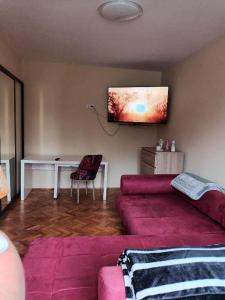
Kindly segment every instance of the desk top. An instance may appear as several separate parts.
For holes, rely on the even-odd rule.
[[[79,164],[81,160],[84,157],[81,155],[57,155],[52,156],[44,155],[31,155],[26,157],[22,160],[24,163],[28,163],[47,164],[70,164]],[[109,163],[105,160],[104,156],[101,164],[104,164]],[[56,161],[55,158],[58,158],[59,156],[60,160]]]
[[[0,157],[0,162],[2,163],[6,163],[4,162],[8,161],[12,159],[16,159],[14,158],[16,157],[11,154],[2,154]]]

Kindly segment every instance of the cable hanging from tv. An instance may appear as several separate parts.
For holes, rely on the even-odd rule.
[[[95,106],[93,105],[87,105],[87,109],[88,109],[94,113],[95,113],[97,120],[100,126],[105,133],[109,136],[115,136],[118,132],[120,128],[120,124],[118,124],[117,128],[113,131],[115,132],[109,132],[105,127],[101,119],[101,118],[105,119],[105,116],[99,113]]]

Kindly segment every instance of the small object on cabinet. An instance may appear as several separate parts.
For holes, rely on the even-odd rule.
[[[165,141],[165,145],[164,149],[166,152],[170,151],[170,144],[169,140],[167,140]]]
[[[175,152],[176,150],[176,145],[175,140],[172,140],[171,147],[171,152]]]
[[[169,152],[163,151],[156,151],[156,149],[151,147],[143,147],[141,151],[140,172],[142,174],[179,174],[183,172],[184,157],[184,153],[179,151],[174,152],[168,151]]]
[[[161,146],[157,145],[156,147],[156,151],[162,151]]]
[[[164,142],[163,139],[160,139],[158,142],[157,146],[156,147],[156,151],[163,151],[163,146]]]

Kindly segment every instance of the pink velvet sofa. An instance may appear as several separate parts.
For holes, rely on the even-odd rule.
[[[198,201],[191,200],[171,188],[170,183],[174,175],[157,175],[151,176],[131,175],[121,177],[121,193],[118,198],[117,203],[118,210],[129,235],[119,236],[103,236],[81,237],[38,239],[32,242],[23,261],[25,270],[27,295],[27,300],[57,300],[61,299],[70,300],[74,299],[91,300],[125,300],[125,294],[122,274],[120,268],[116,266],[117,259],[124,248],[134,248],[138,249],[158,247],[175,246],[225,244],[225,195],[219,192],[213,191],[206,194]]]
[[[121,177],[121,194],[117,200],[117,207],[124,225],[126,227],[128,234],[143,235],[152,235],[175,234],[179,235],[193,233],[199,235],[205,233],[211,233],[224,232],[224,228],[220,225],[225,225],[225,195],[217,191],[211,191],[207,193],[198,201],[192,200],[183,194],[172,188],[170,184],[175,175],[160,175],[148,176],[134,175],[132,176],[126,175]]]

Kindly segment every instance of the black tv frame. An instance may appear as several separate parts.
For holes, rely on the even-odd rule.
[[[140,126],[150,126],[155,125],[166,124],[168,123],[170,107],[170,87],[166,85],[161,85],[163,86],[108,86],[107,89],[107,120],[109,123],[113,123],[121,125]],[[150,88],[153,87],[166,87],[168,88],[168,92],[167,109],[167,115],[165,121],[161,122],[156,122],[152,123],[148,122],[137,122],[115,121],[111,121],[109,120],[108,103],[108,94],[109,88]]]

